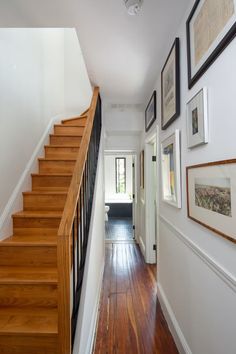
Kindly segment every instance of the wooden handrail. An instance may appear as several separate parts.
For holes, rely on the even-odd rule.
[[[93,126],[97,103],[99,96],[99,89],[97,86],[94,90],[90,108],[86,114],[88,115],[86,124],[75,166],[64,209],[58,232],[57,249],[58,282],[58,354],[71,354],[71,240],[70,236],[72,231],[73,224],[80,193],[89,145]]]
[[[96,107],[99,93],[99,89],[97,86],[94,90],[90,108],[87,114],[88,114],[87,122],[80,146],[80,147],[74,171],[68,193],[58,232],[58,237],[67,235],[68,237],[71,233],[72,227],[77,203],[79,196],[86,159],[87,154],[91,135]]]

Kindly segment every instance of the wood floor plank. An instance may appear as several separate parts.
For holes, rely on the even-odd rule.
[[[97,331],[97,335],[94,347],[94,354],[177,354],[178,351],[167,325],[157,297],[157,293],[155,275],[155,266],[146,264],[138,246],[133,243],[106,243],[105,264],[103,287],[100,303],[100,312]]]

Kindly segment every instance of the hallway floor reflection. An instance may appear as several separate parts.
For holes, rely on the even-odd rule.
[[[111,240],[128,241],[133,240],[133,233],[132,218],[118,217],[109,217],[108,221],[106,223],[106,240]]]

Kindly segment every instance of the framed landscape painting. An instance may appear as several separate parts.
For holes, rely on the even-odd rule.
[[[180,74],[179,51],[179,38],[176,38],[174,43],[171,49],[166,61],[161,73],[161,96],[162,118],[162,128],[163,130],[167,128],[180,114]]]
[[[236,163],[236,159],[229,160],[214,162],[187,167],[186,172],[187,176],[187,196],[188,216],[193,220],[235,243],[236,243]]]
[[[192,148],[199,145],[208,143],[208,120],[207,97],[207,89],[203,87],[187,104],[187,134],[188,148]]]
[[[154,91],[152,95],[145,111],[145,131],[147,132],[149,130],[156,118],[156,91]]]
[[[190,89],[204,73],[216,59],[235,36],[236,32],[236,0],[196,0],[192,10],[186,23],[187,35],[188,72],[188,85]]]
[[[177,208],[181,208],[181,197],[180,164],[180,134],[179,130],[176,130],[175,133],[170,136],[162,142],[161,147],[161,159],[162,181],[162,192],[163,200],[169,204]]]

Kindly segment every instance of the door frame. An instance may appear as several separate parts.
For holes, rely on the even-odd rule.
[[[145,258],[146,262],[151,264],[158,263],[159,237],[159,182],[159,169],[158,165],[159,161],[159,127],[156,125],[156,129],[151,132],[145,139],[145,164],[144,168],[145,174],[145,222],[145,236],[146,241],[145,254]],[[156,152],[155,150],[156,158],[156,196],[156,215],[150,212],[150,211],[153,206],[152,202],[153,202],[152,176],[153,170],[152,162],[153,150],[153,144],[156,143]],[[156,244],[156,251],[153,250],[153,245]]]
[[[104,150],[104,178],[105,176],[105,156],[114,155],[118,155],[116,156],[123,155],[128,155],[133,157],[134,165],[134,176],[132,176],[132,179],[134,179],[134,186],[133,185],[133,180],[132,182],[132,186],[135,187],[134,188],[133,193],[135,197],[133,198],[132,209],[132,218],[133,224],[135,227],[133,231],[133,239],[136,240],[137,236],[137,232],[138,208],[138,204],[137,206],[138,201],[138,197],[137,192],[138,194],[137,175],[137,157],[138,155],[136,150],[106,150],[108,149]],[[105,198],[105,177],[104,179],[104,189],[103,187],[104,193],[104,200],[106,203]],[[132,169],[132,174],[133,172],[133,167]]]

